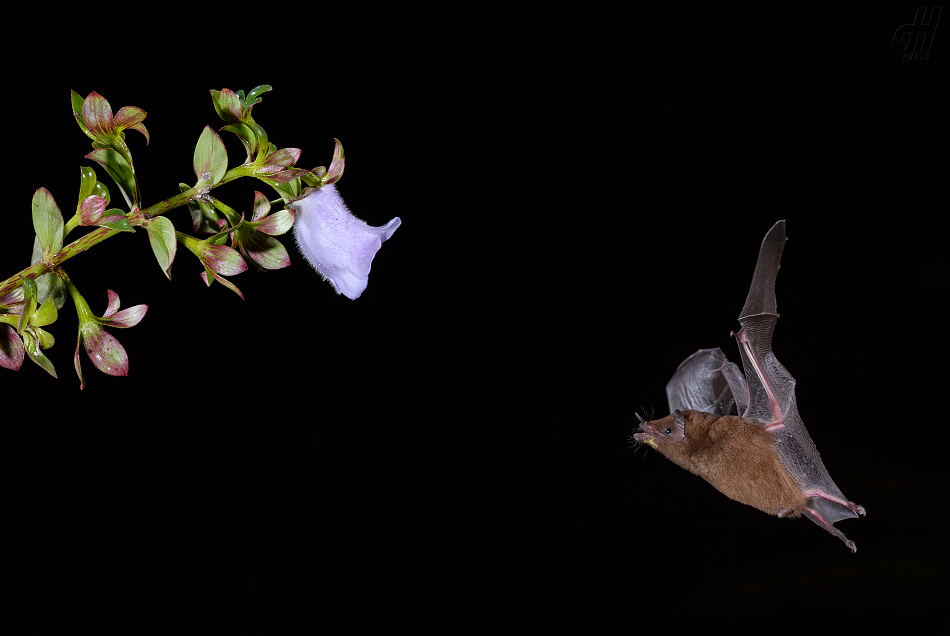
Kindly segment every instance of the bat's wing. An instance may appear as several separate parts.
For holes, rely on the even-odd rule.
[[[839,520],[864,514],[864,510],[846,499],[830,477],[798,413],[795,394],[795,380],[774,356],[771,345],[774,329],[778,318],[774,287],[786,238],[784,221],[778,221],[763,240],[749,293],[739,319],[741,329],[737,336],[748,386],[748,405],[740,415],[745,419],[763,423],[766,430],[773,433],[781,461],[807,498],[805,511],[808,517],[843,540],[854,550],[854,544],[832,525]]]
[[[677,409],[703,411],[723,416],[737,414],[737,396],[739,401],[738,407],[744,409],[748,401],[746,397],[748,390],[743,374],[734,363],[730,362],[719,348],[698,350],[682,362],[665,388],[671,414]]]

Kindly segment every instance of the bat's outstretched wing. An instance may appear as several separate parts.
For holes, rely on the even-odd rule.
[[[748,386],[748,405],[740,415],[745,419],[763,423],[765,430],[773,433],[781,461],[807,498],[806,512],[808,517],[843,540],[854,550],[854,544],[832,525],[839,520],[864,514],[864,509],[847,500],[830,477],[798,413],[795,394],[795,380],[773,355],[771,342],[778,315],[776,310],[775,283],[786,238],[784,221],[778,221],[763,240],[749,293],[739,319],[741,329],[737,336]]]
[[[748,393],[742,373],[734,363],[730,362],[719,348],[698,350],[681,363],[666,387],[667,396],[670,414],[677,409],[704,411],[722,416],[737,414],[737,408],[745,408],[747,401],[742,398]],[[734,392],[740,396],[740,402],[737,406]]]

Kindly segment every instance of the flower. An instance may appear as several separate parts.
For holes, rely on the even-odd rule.
[[[113,290],[108,290],[108,303],[106,311],[101,318],[94,316],[85,300],[68,279],[67,287],[72,295],[79,319],[79,330],[74,358],[74,365],[81,382],[81,389],[85,387],[81,369],[79,352],[80,344],[84,347],[90,359],[99,370],[109,375],[124,376],[128,374],[128,356],[124,348],[115,337],[104,330],[103,326],[126,328],[132,327],[140,322],[148,309],[147,305],[138,305],[118,312],[120,304],[119,296]]]
[[[383,242],[390,238],[402,222],[398,216],[381,227],[373,227],[352,215],[336,189],[335,185],[329,184],[312,191],[303,198],[292,202],[286,206],[296,211],[297,215],[294,225],[294,234],[300,251],[321,276],[330,282],[336,291],[352,299],[357,299],[366,288],[373,258]]]

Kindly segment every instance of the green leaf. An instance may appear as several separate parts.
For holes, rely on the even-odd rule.
[[[144,224],[148,234],[151,245],[156,258],[165,275],[171,280],[170,269],[176,254],[177,246],[175,230],[171,221],[164,217],[157,217]]]
[[[84,134],[91,138],[95,138],[92,133],[89,132],[82,118],[82,110],[84,99],[76,91],[72,90],[71,93],[71,104],[74,116],[77,122]]]
[[[61,279],[53,273],[48,273],[42,275],[35,279],[37,290],[37,298],[38,302],[46,302],[49,298],[54,302],[57,308],[62,308],[66,299],[66,289]],[[40,261],[42,257],[42,248],[40,245],[38,237],[34,237],[34,246],[31,261],[31,265]]]
[[[47,260],[62,249],[63,235],[63,217],[52,196],[46,188],[41,188],[33,195],[32,207],[33,225],[43,251],[43,260]]]
[[[57,320],[58,314],[55,303],[48,301],[43,303],[30,319],[30,324],[37,327],[45,326],[53,323]]]
[[[109,175],[118,186],[130,210],[139,205],[138,194],[134,174],[127,160],[118,152],[110,148],[98,148],[84,157],[87,159],[92,160],[104,167]]]
[[[28,332],[23,334],[23,342],[27,353],[32,360],[55,378],[57,377],[54,367],[47,357],[41,352],[39,342]]]
[[[23,281],[24,299],[25,303],[21,313],[17,328],[17,332],[22,336],[25,334],[25,330],[29,323],[29,319],[36,310],[36,306],[37,286],[35,281],[24,277]]]
[[[96,193],[95,188],[97,181],[94,169],[92,167],[84,166],[80,166],[81,176],[81,183],[79,195],[79,206],[88,197]]]
[[[96,181],[94,190],[93,194],[100,196],[106,200],[107,204],[111,203],[111,197],[108,189],[106,185],[102,182]]]
[[[203,200],[190,199],[187,203],[192,221],[195,233],[209,233],[213,234],[219,232],[221,229],[217,222],[219,218],[213,207]],[[192,188],[188,185],[181,183],[179,185],[181,192],[186,192]]]
[[[110,209],[105,212],[97,225],[118,231],[134,233],[134,230],[130,224],[126,215],[121,210],[115,209]]]
[[[285,183],[278,183],[267,181],[278,193],[286,204],[288,203],[299,195],[300,191],[300,179],[294,179]]]
[[[237,136],[244,146],[247,153],[247,160],[249,162],[257,147],[257,139],[252,129],[243,123],[236,123],[224,127],[220,130],[231,132]]]
[[[258,97],[263,93],[273,90],[270,85],[260,85],[249,91],[245,101],[246,106],[249,107],[262,100]]]
[[[220,138],[210,127],[206,126],[201,135],[194,152],[193,166],[198,182],[195,187],[198,188],[212,186],[218,183],[223,177],[227,170],[227,156],[224,144]]]

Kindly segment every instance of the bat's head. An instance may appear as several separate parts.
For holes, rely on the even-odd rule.
[[[666,455],[665,449],[675,445],[685,442],[687,424],[683,412],[677,409],[674,413],[658,420],[647,421],[638,415],[640,422],[639,430],[633,436],[634,440],[648,445]]]
[[[676,409],[672,414],[658,420],[646,421],[641,418],[640,430],[633,435],[634,440],[649,445],[674,461],[684,458],[690,453],[691,447],[707,435],[709,425],[720,417],[713,414],[691,410],[683,411]]]

